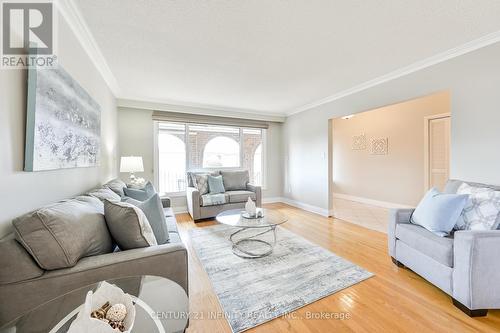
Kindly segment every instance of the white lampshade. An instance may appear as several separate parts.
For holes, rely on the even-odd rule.
[[[138,156],[123,156],[125,157],[121,157],[120,170],[120,172],[143,172],[144,170],[142,157]]]

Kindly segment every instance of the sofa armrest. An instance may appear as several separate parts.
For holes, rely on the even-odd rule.
[[[391,257],[396,258],[395,250],[396,240],[395,233],[397,224],[406,223],[410,223],[411,216],[413,213],[414,209],[410,208],[406,209],[391,209],[389,213],[388,228],[387,236],[388,238],[388,250]]]
[[[186,197],[187,201],[188,211],[193,219],[193,220],[197,220],[200,219],[201,215],[200,210],[200,194],[198,190],[196,188],[192,187],[187,187],[186,190]]]
[[[498,258],[500,251],[500,230],[492,230],[488,231],[456,231],[454,237],[454,259],[453,282],[453,298],[472,310],[479,309],[495,309],[500,308],[500,262]]]
[[[247,190],[255,193],[256,195],[256,205],[257,207],[261,207],[262,205],[262,191],[261,186],[251,185],[253,184],[247,184]]]
[[[164,208],[168,208],[171,207],[171,198],[167,196],[160,196],[162,204],[163,209]]]
[[[70,268],[47,271],[41,276],[37,278],[10,284],[0,285],[0,299],[16,300],[11,303],[0,302],[0,322],[6,322],[27,311],[45,302],[70,291],[105,280],[116,279],[141,275],[150,275],[164,277],[176,282],[188,293],[188,257],[186,247],[181,243],[173,243],[105,254],[81,259],[76,265]],[[22,295],[29,295],[29,297],[22,297]]]

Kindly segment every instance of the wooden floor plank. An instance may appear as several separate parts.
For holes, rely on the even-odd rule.
[[[487,318],[469,318],[453,306],[449,296],[411,271],[396,267],[391,261],[387,253],[387,238],[385,234],[337,219],[323,217],[285,204],[277,203],[265,205],[266,208],[278,210],[287,215],[289,220],[283,227],[312,242],[329,250],[374,273],[375,277],[371,278],[297,310],[292,314],[269,321],[248,331],[252,333],[281,332],[319,333],[326,332],[500,332],[500,310],[489,311]],[[229,324],[222,316],[223,312],[206,273],[197,257],[191,242],[188,231],[193,228],[201,228],[218,223],[213,220],[195,224],[188,214],[177,214],[179,231],[188,248],[189,258],[190,309],[192,315],[188,332],[231,332]],[[322,319],[315,318],[321,314],[344,316],[344,318]]]

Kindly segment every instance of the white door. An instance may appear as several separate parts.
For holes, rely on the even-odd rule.
[[[450,116],[448,115],[427,118],[427,129],[426,133],[427,137],[427,152],[426,189],[435,187],[442,191],[449,178],[450,143]]]

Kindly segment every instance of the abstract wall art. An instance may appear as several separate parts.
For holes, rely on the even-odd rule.
[[[388,138],[377,138],[375,139],[371,139],[370,152],[373,155],[387,155],[388,153]]]
[[[353,136],[352,139],[352,150],[365,150],[366,148],[366,138],[365,134],[360,134],[362,135]]]
[[[82,87],[60,66],[55,68],[34,68],[28,70],[28,89],[26,135],[25,160],[25,171],[37,171],[84,167],[94,167],[99,165],[100,152],[101,108]]]

